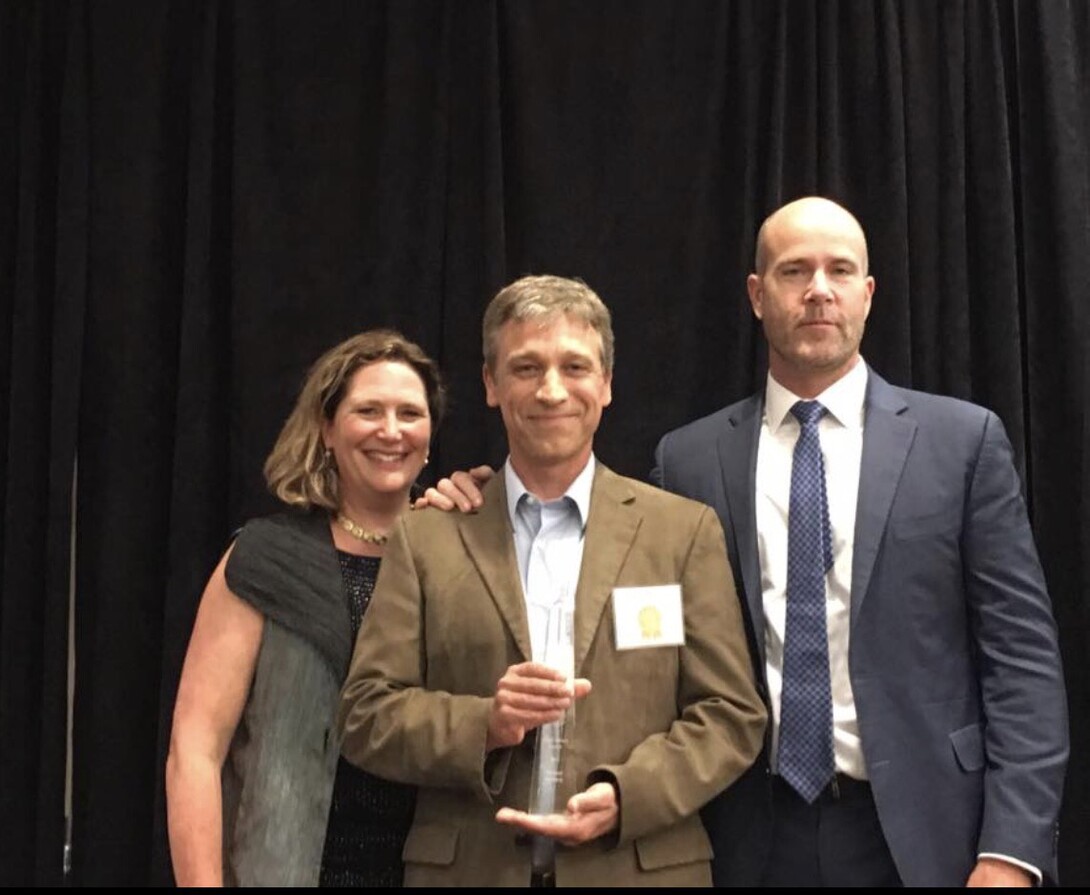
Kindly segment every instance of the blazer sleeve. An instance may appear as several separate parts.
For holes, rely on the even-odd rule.
[[[986,722],[984,729],[985,778],[983,814],[977,852],[1009,856],[1033,865],[1054,880],[1056,829],[1068,751],[1067,710],[1056,628],[1042,571],[1036,551],[1009,441],[997,416],[988,414],[971,483],[962,546],[965,584],[971,624],[978,654],[981,695]]]
[[[423,786],[465,788],[488,800],[497,787],[485,780],[485,748],[491,699],[427,689],[425,685],[426,645],[423,641],[423,592],[404,518],[396,526],[385,551],[375,591],[360,630],[353,659],[342,693],[338,721],[343,734],[342,753],[350,762],[386,779]],[[489,772],[502,773],[504,768],[494,761],[488,763]]]
[[[712,509],[703,507],[681,574],[686,642],[679,652],[676,719],[664,732],[652,734],[635,747],[624,763],[597,767],[589,774],[592,781],[611,774],[619,789],[621,813],[617,842],[626,842],[674,824],[691,815],[740,776],[753,763],[762,746],[767,712],[755,689],[738,600],[736,596],[721,527]]]

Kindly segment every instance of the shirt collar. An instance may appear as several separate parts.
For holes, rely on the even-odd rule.
[[[571,499],[579,513],[581,525],[585,527],[589,514],[591,494],[596,463],[595,457],[592,453],[586,465],[559,500]],[[518,506],[523,494],[533,497],[519,478],[508,458],[504,465],[504,474],[508,512],[512,525],[515,526]]]
[[[868,372],[867,364],[860,358],[853,368],[814,399],[822,403],[830,415],[846,428],[862,428]],[[775,433],[784,422],[794,404],[802,399],[776,381],[769,372],[766,383],[765,402],[765,417],[771,433]]]

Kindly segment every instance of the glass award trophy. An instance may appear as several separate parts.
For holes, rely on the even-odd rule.
[[[565,774],[568,764],[565,760],[567,747],[574,733],[574,698],[562,718],[538,728],[531,782],[528,813],[540,815],[556,813],[563,810],[563,805],[558,806],[558,797],[563,798],[572,788],[566,785]],[[574,604],[563,591],[550,608],[548,620],[543,662],[564,674],[568,686],[574,691]],[[531,864],[534,872],[551,872],[554,866],[555,854],[555,840],[539,835],[532,838]]]
[[[574,699],[562,719],[541,726],[538,730],[531,781],[529,813],[545,815],[562,811],[564,805],[557,806],[557,798],[570,794],[564,780],[566,767],[565,752],[574,732],[575,710]],[[574,603],[564,591],[550,608],[543,659],[543,663],[564,674],[569,687],[574,689]]]

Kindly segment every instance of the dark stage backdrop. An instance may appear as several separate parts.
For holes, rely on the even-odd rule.
[[[69,578],[75,578],[74,884],[140,884],[170,880],[161,778],[176,682],[200,590],[234,526],[271,506],[258,472],[308,364],[323,348],[364,327],[399,326],[440,359],[452,383],[453,412],[431,457],[437,471],[503,458],[501,430],[483,406],[478,332],[481,309],[500,284],[529,271],[583,276],[613,308],[618,339],[615,397],[597,441],[600,457],[623,473],[645,476],[659,435],[747,393],[762,381],[764,357],[743,291],[758,222],[781,201],[816,191],[846,203],[867,229],[878,288],[863,351],[889,381],[979,401],[1003,417],[1023,466],[1032,517],[1061,629],[1074,733],[1060,858],[1066,883],[1090,884],[1088,633],[1087,313],[1090,290],[1090,3],[995,0],[928,2],[444,2],[0,0],[0,839],[0,883],[60,883],[64,817],[65,717]]]

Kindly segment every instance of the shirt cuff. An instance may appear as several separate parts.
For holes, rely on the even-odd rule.
[[[978,853],[978,859],[988,858],[1005,862],[1021,868],[1031,874],[1034,878],[1037,886],[1041,886],[1043,882],[1043,874],[1039,869],[1032,865],[1012,857],[1003,854],[993,853]]]

